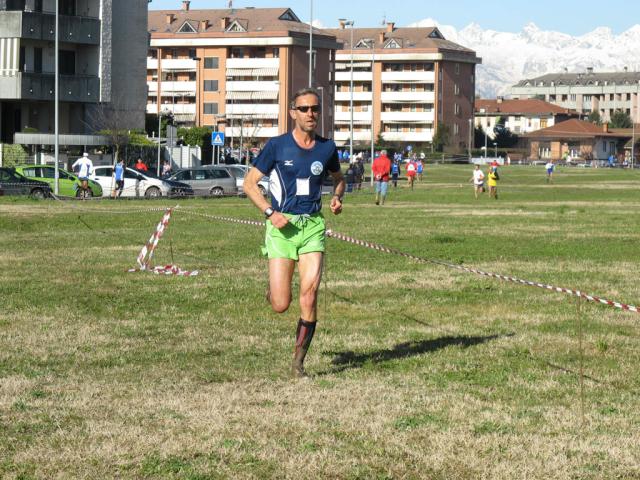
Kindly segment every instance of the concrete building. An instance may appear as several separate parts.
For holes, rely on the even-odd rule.
[[[499,97],[495,99],[476,99],[475,103],[474,122],[476,128],[482,128],[490,139],[496,138],[494,128],[499,124],[508,129],[514,134],[519,135],[550,127],[558,123],[577,116],[576,112],[561,107],[538,99],[505,99]]]
[[[574,110],[582,116],[586,116],[591,112],[599,112],[602,122],[608,122],[617,110],[627,113],[636,123],[640,122],[640,112],[638,108],[640,89],[640,72],[595,72],[590,67],[585,73],[563,73],[549,74],[521,81],[517,84],[511,87],[511,97],[515,99],[539,98],[567,109]]]
[[[191,10],[189,1],[185,0],[179,10],[149,11],[149,26],[151,41],[147,63],[148,98],[147,113],[172,112],[177,123],[185,125],[209,126],[226,134],[228,144],[238,147],[241,139],[244,146],[261,146],[270,138],[287,131],[292,126],[287,107],[294,92],[308,85],[309,59],[309,26],[301,22],[290,8],[255,8]],[[333,35],[322,30],[313,29],[313,86],[321,89],[324,105],[333,105],[332,75],[335,52],[339,45]],[[333,123],[331,112],[325,107],[321,119],[320,133],[330,134]]]
[[[89,135],[106,125],[97,125],[97,111],[120,111],[127,128],[144,128],[145,70],[144,65],[148,41],[146,26],[148,0],[59,0],[59,66],[60,72],[59,115],[60,143],[91,144]],[[55,35],[55,0],[0,0],[0,136],[2,142],[30,144],[52,143],[54,129]]]
[[[339,145],[349,144],[351,118],[350,103],[353,94],[353,142],[362,145],[381,135],[384,140],[413,146],[431,142],[439,123],[447,126],[449,131],[448,151],[466,152],[472,139],[471,121],[473,114],[475,83],[475,66],[482,61],[473,51],[447,40],[437,28],[396,28],[393,22],[379,28],[354,28],[342,22],[340,28],[324,30],[336,36],[343,46],[336,54],[335,71],[335,125],[334,138]],[[353,92],[349,89],[353,77]]]

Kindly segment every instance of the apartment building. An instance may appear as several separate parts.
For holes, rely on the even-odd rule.
[[[325,30],[336,36],[343,46],[336,54],[335,71],[335,119],[334,140],[340,145],[350,144],[351,126],[353,122],[353,144],[363,145],[380,136],[386,141],[415,146],[425,145],[433,140],[438,124],[447,125],[449,133],[446,150],[457,152],[466,152],[472,139],[472,125],[475,85],[475,66],[482,61],[473,51],[447,40],[437,28],[397,28],[390,21],[382,28],[356,28],[349,22],[341,22],[339,28]],[[353,113],[349,108],[353,102]]]
[[[187,126],[209,126],[226,134],[228,144],[238,146],[241,138],[244,146],[261,146],[270,138],[291,129],[288,105],[294,92],[309,85],[309,26],[303,23],[290,8],[242,8],[195,10],[190,9],[190,2],[185,0],[179,10],[149,11],[149,27],[151,41],[147,62],[148,95],[147,113],[172,112],[177,123]],[[332,105],[333,101],[331,76],[336,50],[339,46],[334,36],[322,30],[313,29],[312,84],[321,91],[324,105]],[[330,134],[333,122],[330,109],[325,108],[322,114],[320,133]]]
[[[148,0],[58,0],[59,16],[59,127],[61,144],[86,145],[92,142],[90,134],[102,125],[96,125],[96,109],[119,111],[126,120],[126,128],[144,128],[145,92],[146,92],[144,63],[148,44],[146,28]],[[40,144],[53,143],[54,130],[55,14],[56,0],[0,0],[0,140],[7,143]]]
[[[585,73],[554,73],[523,80],[511,87],[511,97],[516,99],[539,98],[567,109],[574,110],[583,117],[592,112],[599,112],[602,121],[608,122],[615,111],[620,110],[628,114],[636,123],[640,122],[640,112],[638,108],[640,89],[640,72],[631,72],[626,70],[621,72],[595,72],[589,67]]]
[[[550,127],[558,123],[577,116],[576,112],[561,107],[538,99],[506,99],[499,97],[495,99],[476,99],[475,103],[474,122],[476,128],[482,128],[490,139],[496,138],[494,128],[499,124],[513,133],[519,135]]]

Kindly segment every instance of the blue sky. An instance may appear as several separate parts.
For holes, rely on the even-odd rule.
[[[490,0],[482,2],[475,0],[452,0],[448,1],[418,0],[313,0],[314,19],[321,21],[324,27],[337,27],[337,19],[341,17],[355,20],[356,27],[373,27],[381,24],[383,18],[395,22],[397,26],[405,26],[413,22],[427,18],[431,18],[442,24],[451,25],[459,29],[474,21],[483,28],[518,33],[527,22],[533,22],[543,30],[552,30],[574,35],[582,35],[598,27],[610,27],[616,35],[640,22],[640,0],[543,0],[514,2],[507,0]],[[290,7],[304,22],[309,20],[310,0],[233,0],[233,7]],[[229,0],[191,0],[191,8],[199,9],[226,8]],[[182,0],[152,0],[149,9],[181,9]]]

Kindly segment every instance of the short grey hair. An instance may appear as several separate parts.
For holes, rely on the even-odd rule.
[[[297,98],[307,95],[315,95],[319,103],[320,101],[320,96],[317,90],[310,88],[306,87],[299,90],[294,93],[290,103],[290,109],[295,109],[296,103]]]
[[[380,154],[383,155],[385,155],[386,157],[387,153],[387,151],[388,150],[384,149],[382,150],[381,150]]]

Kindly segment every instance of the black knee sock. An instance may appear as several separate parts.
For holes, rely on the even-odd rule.
[[[301,362],[304,361],[304,358],[310,345],[315,332],[316,322],[307,322],[300,318],[297,326],[295,348],[295,358]]]

